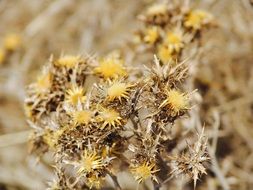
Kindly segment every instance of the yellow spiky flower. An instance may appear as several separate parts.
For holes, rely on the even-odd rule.
[[[94,72],[98,74],[104,78],[107,79],[112,78],[116,78],[125,76],[127,74],[126,70],[123,65],[123,60],[115,56],[109,56],[99,61],[99,66],[94,69]]]
[[[212,20],[212,15],[209,13],[205,11],[201,10],[194,10],[190,12],[185,19],[184,25],[188,28],[193,28],[191,29],[197,30],[201,29],[202,26],[208,23]]]
[[[88,124],[91,120],[92,116],[92,112],[88,110],[83,110],[79,111],[75,111],[72,113],[71,114],[75,127],[77,125],[84,124]]]
[[[175,32],[168,32],[166,37],[165,42],[166,43],[168,44],[168,47],[171,52],[178,52],[184,47],[183,38],[182,32],[178,31],[173,31]]]
[[[173,58],[171,50],[167,47],[169,46],[163,45],[161,45],[158,49],[158,53],[157,55],[160,60],[164,63],[168,63]]]
[[[130,170],[134,177],[137,182],[140,183],[144,181],[149,178],[151,178],[156,181],[157,181],[156,177],[153,175],[158,171],[160,171],[156,169],[156,167],[155,163],[145,161],[141,164],[132,166],[130,169]]]
[[[159,108],[167,106],[172,110],[174,114],[176,114],[183,110],[187,109],[188,103],[188,96],[184,93],[179,92],[178,90],[173,89],[171,90],[167,90],[166,93],[167,97],[162,103]]]
[[[144,41],[147,43],[152,44],[150,45],[154,44],[158,39],[159,37],[159,32],[157,27],[152,27],[147,29],[144,37]]]
[[[15,51],[21,44],[21,39],[20,35],[12,33],[10,34],[8,34],[4,39],[4,45],[5,49],[11,51]]]
[[[49,146],[50,149],[55,149],[55,148],[57,144],[59,139],[64,132],[65,131],[68,129],[68,126],[64,126],[66,127],[63,127],[55,131],[48,130],[47,129],[43,135],[43,139],[45,143]]]
[[[4,62],[6,55],[5,51],[3,50],[5,49],[0,49],[0,65]]]
[[[112,81],[114,82],[109,81],[109,87],[107,89],[107,97],[109,101],[112,101],[116,99],[120,100],[121,103],[122,98],[123,98],[127,99],[129,96],[129,92],[130,88],[134,85],[132,85],[119,81]]]
[[[102,108],[101,109],[100,113],[99,111],[98,121],[104,122],[103,123],[101,127],[102,129],[106,127],[106,126],[110,126],[115,127],[119,125],[122,125],[122,120],[123,120],[119,113],[116,111],[112,109]]]
[[[51,86],[51,74],[48,72],[43,73],[41,76],[40,75],[37,79],[36,85],[36,89],[38,93],[44,92],[50,88]]]
[[[77,172],[80,176],[81,175],[85,173],[89,173],[95,170],[97,170],[102,169],[103,165],[103,161],[101,156],[99,156],[95,150],[91,150],[85,149],[83,153],[81,158],[81,162],[79,166],[79,168]]]
[[[84,102],[86,98],[84,94],[84,89],[81,87],[77,87],[79,86],[72,85],[71,88],[66,91],[66,98],[65,96],[66,102],[67,102],[71,104],[72,105],[76,106],[79,102],[82,103]]]
[[[81,57],[79,56],[68,55],[64,55],[54,62],[55,64],[56,65],[60,67],[67,67],[68,69],[72,68],[81,61]]]
[[[94,186],[96,189],[100,189],[103,181],[104,179],[101,177],[96,176],[98,175],[92,174],[91,176],[87,177],[87,184],[90,189],[92,189]]]

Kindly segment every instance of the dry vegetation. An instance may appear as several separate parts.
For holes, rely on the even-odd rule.
[[[249,190],[253,188],[253,65],[253,7],[249,0],[205,0],[201,1],[175,0],[160,1],[156,0],[54,0],[1,0],[0,5],[0,185],[0,190],[29,189],[33,190],[50,189],[54,190],[81,189],[119,189],[161,190],[172,189]]]

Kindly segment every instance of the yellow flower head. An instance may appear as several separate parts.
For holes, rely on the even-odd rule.
[[[72,86],[71,88],[67,90],[66,95],[66,102],[70,103],[72,105],[76,106],[79,102],[82,103],[84,102],[86,98],[84,94],[84,89],[82,87]]]
[[[161,45],[158,49],[158,56],[160,60],[164,63],[168,63],[171,59],[172,61],[172,53],[170,49],[169,50],[168,46],[164,45]]]
[[[17,49],[21,44],[21,39],[19,35],[17,34],[8,34],[4,39],[4,46],[6,50],[13,51]]]
[[[103,122],[102,129],[106,127],[107,126],[111,126],[115,127],[122,124],[122,118],[121,118],[119,113],[116,111],[112,109],[101,108],[101,111],[99,113],[98,120]]]
[[[57,144],[59,139],[64,132],[69,127],[65,127],[61,128],[55,131],[46,130],[46,131],[43,135],[43,139],[45,143],[49,146],[50,149],[55,149],[55,148]]]
[[[74,122],[74,125],[87,124],[91,121],[92,116],[92,112],[88,110],[82,110],[80,111],[75,111],[72,113],[72,117]]]
[[[116,78],[124,76],[127,74],[126,69],[124,68],[122,59],[119,58],[114,56],[110,56],[103,59],[99,62],[99,66],[94,69],[95,73],[99,74],[100,75],[104,78],[106,79],[111,78]]]
[[[129,97],[129,92],[131,86],[133,86],[126,83],[118,81],[113,81],[115,82],[109,82],[109,86],[107,90],[107,96],[109,101],[114,101],[112,100],[119,99],[121,102],[122,98],[126,98],[125,99]]]
[[[44,92],[50,88],[51,86],[51,74],[48,72],[47,72],[43,74],[37,78],[36,87],[38,93]]]
[[[80,56],[66,55],[59,58],[59,59],[55,61],[55,65],[62,67],[67,67],[68,69],[73,68],[75,68],[73,67],[81,61],[81,60]]]
[[[151,44],[151,45],[153,44],[158,40],[159,36],[158,28],[156,27],[150,27],[152,28],[148,28],[146,31],[146,33],[144,37],[144,41],[147,43]]]
[[[94,186],[96,189],[100,189],[101,187],[101,185],[104,179],[100,177],[96,176],[98,175],[92,174],[91,176],[87,177],[87,184],[90,189],[92,189]]]
[[[0,49],[0,65],[4,62],[6,55],[5,51],[3,50],[5,49]]]
[[[186,27],[191,28],[195,30],[197,30],[201,29],[202,26],[208,23],[212,20],[212,15],[209,13],[202,10],[193,10],[195,11],[191,11],[186,18],[184,24]]]
[[[168,32],[165,41],[167,43],[170,50],[170,51],[174,52],[172,51],[178,52],[182,49],[184,45],[183,40],[183,36],[181,32]]]
[[[156,180],[155,176],[154,175],[158,170],[155,169],[155,163],[145,162],[143,163],[142,164],[131,167],[131,172],[133,175],[136,181],[138,181],[138,183],[140,183],[144,181],[149,178],[151,178],[155,180]]]
[[[177,90],[173,89],[171,90],[167,90],[167,97],[162,103],[160,106],[160,108],[165,106],[169,106],[170,109],[176,114],[181,111],[185,109],[187,109],[188,101],[188,97],[183,93],[181,93]]]
[[[167,10],[167,8],[166,4],[162,4],[162,3],[160,4],[155,4],[151,6],[147,9],[147,15],[153,15],[166,14]]]
[[[98,170],[102,168],[103,166],[102,157],[98,155],[96,151],[94,150],[89,150],[85,149],[81,159],[81,162],[80,167],[77,172],[80,176],[81,175],[85,173],[89,173],[95,170]]]

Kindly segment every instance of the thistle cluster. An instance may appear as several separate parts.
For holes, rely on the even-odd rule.
[[[188,11],[162,4],[150,8],[142,18],[147,26],[147,30],[139,36],[146,44],[156,50],[152,66],[141,69],[136,68],[137,72],[133,72],[133,68],[127,65],[124,57],[119,52],[113,52],[101,58],[82,56],[64,55],[58,58],[51,57],[34,83],[28,86],[25,108],[29,124],[35,129],[31,139],[31,150],[41,156],[46,152],[52,152],[54,156],[55,166],[58,178],[55,182],[51,184],[51,189],[82,189],[87,188],[99,189],[107,184],[107,176],[111,177],[117,190],[121,188],[116,176],[121,170],[129,172],[139,184],[149,179],[156,185],[161,185],[170,174],[169,167],[171,160],[169,146],[174,139],[171,135],[173,124],[191,109],[191,92],[184,92],[182,85],[188,75],[188,65],[184,62],[169,62],[169,59],[180,60],[183,49],[187,44],[184,38],[184,34],[189,33],[193,36],[197,36],[209,23],[210,15],[204,12]],[[179,25],[182,35],[170,29]],[[166,49],[165,55],[166,59],[161,55],[160,48]],[[205,160],[197,156],[193,163]],[[187,164],[187,158],[176,165]],[[196,173],[200,167],[191,166]],[[196,180],[196,175],[189,176]],[[172,56],[167,60],[168,53]],[[205,147],[200,149],[204,151]]]
[[[191,48],[194,43],[199,42],[201,38],[201,34],[207,29],[214,24],[212,15],[206,11],[197,9],[192,9],[188,6],[180,3],[162,3],[158,4],[155,4],[147,9],[139,18],[144,24],[144,26],[142,30],[136,32],[136,36],[134,41],[138,48],[145,52],[150,52],[157,55],[161,62],[165,64],[169,62],[174,62],[179,61],[188,56],[189,58],[189,53],[188,49]]]

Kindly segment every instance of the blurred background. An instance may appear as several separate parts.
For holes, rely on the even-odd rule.
[[[57,57],[64,53],[99,56],[119,47],[124,47],[124,43],[131,38],[134,31],[141,27],[139,22],[136,18],[146,7],[157,1],[151,0],[22,0],[0,0],[0,17],[1,21],[0,30],[0,190],[33,189],[39,190],[46,189],[47,183],[53,176],[52,169],[46,162],[51,157],[38,161],[37,157],[29,154],[28,138],[31,131],[26,122],[24,114],[23,104],[26,86],[35,79],[40,69],[52,55]],[[217,27],[208,32],[204,39],[205,46],[199,60],[196,77],[192,81],[201,94],[203,99],[199,107],[201,121],[206,124],[208,134],[211,138],[215,135],[217,142],[215,163],[221,172],[221,177],[210,172],[196,189],[205,189],[216,190],[225,188],[248,190],[253,189],[253,43],[253,7],[249,0],[204,0],[202,1],[190,1],[193,7],[206,9],[214,15],[217,23]]]

